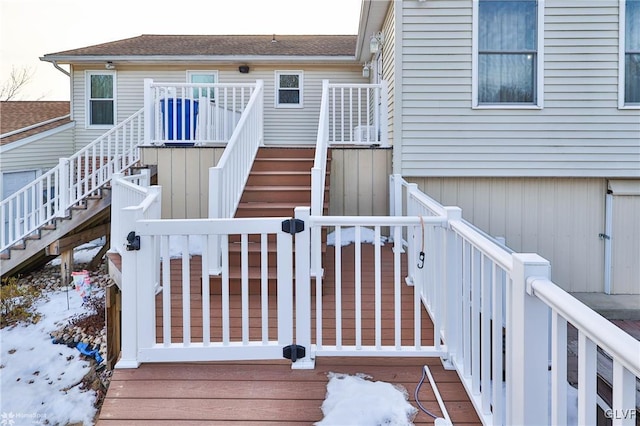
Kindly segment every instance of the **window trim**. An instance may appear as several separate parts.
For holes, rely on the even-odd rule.
[[[545,0],[537,0],[537,25],[536,66],[535,91],[536,99],[535,103],[527,104],[508,103],[484,104],[479,104],[479,52],[479,0],[472,0],[472,109],[508,109],[539,110],[544,108],[544,30]]]
[[[278,109],[300,109],[304,107],[304,98],[303,94],[304,84],[304,74],[302,70],[276,70],[274,80],[274,107]],[[298,75],[299,79],[299,103],[295,104],[280,104],[278,100],[279,98],[278,94],[280,89],[279,84],[279,75]]]
[[[85,70],[85,102],[86,100],[85,128],[90,129],[109,129],[113,127],[117,124],[117,76],[115,70]],[[91,124],[91,75],[111,75],[113,79],[113,93],[111,99],[113,103],[113,124],[106,125],[102,124],[97,125],[95,124]]]
[[[618,109],[625,109],[636,110],[640,109],[640,103],[631,103],[627,104],[625,100],[626,78],[626,12],[627,0],[620,0],[619,5],[619,52],[618,75]]]

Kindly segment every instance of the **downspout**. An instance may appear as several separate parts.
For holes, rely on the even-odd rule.
[[[611,190],[608,190],[605,197],[605,233],[600,235],[604,242],[604,294],[611,294],[611,275],[612,269],[611,260],[612,248],[611,244],[612,232],[612,223],[613,195]]]
[[[64,69],[58,65],[56,61],[51,61],[51,62],[55,68],[69,77],[70,77],[70,72]]]

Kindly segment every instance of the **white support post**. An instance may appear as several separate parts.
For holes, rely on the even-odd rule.
[[[121,210],[124,206],[122,204],[122,191],[119,183],[120,179],[124,177],[124,173],[114,173],[112,176],[112,187],[111,210],[110,243],[109,253],[122,252],[121,247],[118,247],[119,239],[122,235],[120,230],[121,216]]]
[[[69,206],[71,181],[70,179],[69,166],[70,162],[69,158],[59,158],[59,180],[58,185],[59,197],[58,210],[56,213],[56,217],[62,218],[67,216],[67,210]]]
[[[407,258],[409,259],[407,284],[415,287],[419,276],[422,276],[417,271],[420,253],[425,244],[425,228],[423,224],[419,227],[407,226],[407,233],[408,253]],[[407,192],[407,215],[412,216],[416,214],[414,205],[411,201],[412,199],[411,194],[419,190],[417,184],[412,183],[408,185]],[[421,280],[417,288],[422,289],[422,284]],[[424,268],[424,261],[422,265]]]
[[[311,369],[315,368],[315,357],[312,352],[311,341],[311,298],[310,255],[310,207],[295,207],[295,219],[303,220],[304,224],[304,231],[295,234],[295,316],[296,344],[306,348],[306,355],[292,364],[292,369]]]
[[[156,283],[159,283],[159,266],[156,262],[156,249],[151,236],[140,236],[140,249],[137,253],[137,272],[134,291],[137,291],[136,300],[137,304],[136,308],[137,328],[137,347],[138,351],[152,347],[156,341],[156,318],[155,291]],[[123,321],[123,330],[126,326]],[[124,304],[124,291],[123,293],[123,306]],[[137,363],[144,360],[138,359]],[[142,215],[140,211],[138,218]]]
[[[139,265],[138,261],[138,251],[129,251],[125,249],[121,251],[122,261],[122,307],[121,320],[122,324],[121,331],[121,353],[120,360],[116,363],[116,368],[137,368],[140,363],[138,359],[138,299],[137,280],[139,276],[139,266],[143,275],[145,265]],[[128,207],[121,210],[123,228],[125,227],[131,231],[135,232],[136,222],[141,219],[142,213],[140,208]]]
[[[211,167],[209,170],[209,198],[208,217],[214,219],[219,219],[221,215],[222,194],[221,187],[221,173],[219,168]],[[210,257],[209,262],[210,268],[209,275],[218,275],[222,272],[221,253],[221,240],[218,235],[214,235],[209,240],[209,249]]]
[[[550,413],[549,382],[549,308],[545,303],[533,295],[530,286],[531,280],[535,278],[550,279],[550,265],[548,261],[536,254],[518,254],[513,254],[512,285],[508,295],[510,299],[506,304],[511,306],[510,316],[507,320],[506,353],[506,424],[531,425],[548,424]]]
[[[452,369],[456,367],[452,364],[458,350],[459,330],[458,332],[459,320],[458,315],[460,311],[459,305],[462,301],[460,295],[460,289],[461,284],[458,272],[462,264],[461,254],[457,249],[457,238],[455,233],[450,226],[452,221],[459,221],[462,217],[462,213],[460,207],[444,207],[447,220],[447,227],[444,233],[445,266],[443,284],[445,285],[444,298],[445,302],[444,306],[445,342],[447,346],[448,358],[444,362],[445,368]]]
[[[153,94],[151,86],[154,80],[145,77],[144,82],[144,109],[145,107],[144,116],[144,145],[147,146],[151,145],[151,141],[156,139],[156,135],[154,133],[155,126],[154,125],[155,118],[155,114]]]
[[[614,360],[613,363],[613,398],[612,417],[614,426],[631,426],[636,425],[637,419],[640,414],[636,410],[635,398],[636,380],[635,375],[624,367],[622,364]]]

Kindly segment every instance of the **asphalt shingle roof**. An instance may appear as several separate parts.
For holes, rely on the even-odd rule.
[[[136,37],[70,50],[47,54],[45,57],[68,56],[197,56],[220,56],[224,55],[243,56],[354,56],[357,36],[353,35],[142,35]],[[271,42],[275,38],[276,42]]]
[[[67,116],[70,112],[70,102],[66,101],[2,101],[0,104],[0,134],[4,134],[57,118]],[[44,125],[0,139],[0,145],[4,145],[26,137],[46,131],[70,122],[69,116],[45,125]]]

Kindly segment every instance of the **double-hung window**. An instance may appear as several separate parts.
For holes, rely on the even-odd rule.
[[[278,108],[303,108],[303,71],[276,71],[275,82],[275,106]]]
[[[116,75],[114,71],[87,71],[86,76],[87,119],[87,127],[109,127],[115,124],[115,117],[116,109],[115,100],[116,86],[115,77]]]
[[[620,102],[620,107],[640,107],[640,0],[627,0],[620,5],[621,9],[620,36],[621,43],[620,68],[620,92],[619,96]]]
[[[540,75],[542,71],[542,45],[540,41],[542,29],[542,7],[537,0],[474,0],[474,107],[491,106],[497,107],[514,106],[523,106],[542,107],[542,92]]]

